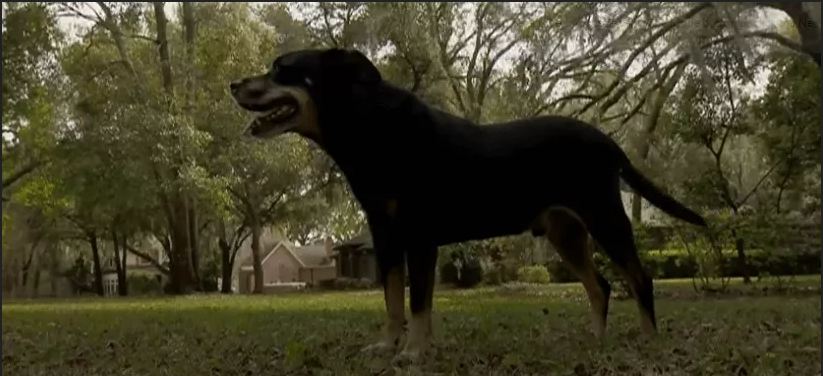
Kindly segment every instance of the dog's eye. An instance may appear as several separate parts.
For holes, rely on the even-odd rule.
[[[307,77],[304,80],[305,84],[310,87],[313,86],[313,80],[311,78]]]

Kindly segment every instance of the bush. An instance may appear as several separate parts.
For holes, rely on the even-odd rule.
[[[330,290],[337,290],[341,291],[350,290],[362,290],[371,289],[377,286],[377,283],[365,278],[352,278],[340,277],[340,278],[325,280],[319,282],[317,286],[321,289]]]
[[[478,258],[461,251],[456,251],[451,254],[451,260],[443,264],[440,269],[440,279],[441,283],[452,284],[458,287],[465,288],[470,288],[475,286],[482,282],[484,273],[482,265]]]
[[[651,277],[658,279],[691,278],[696,276],[710,264],[717,277],[740,277],[735,250],[724,250],[719,262],[715,261],[702,259],[698,260],[683,249],[668,249],[663,251],[640,252],[639,256],[643,266]],[[793,275],[816,274],[820,273],[820,264],[819,253],[809,252],[776,253],[757,249],[751,249],[746,252],[751,276],[764,275]],[[546,263],[551,282],[555,283],[574,282],[579,280],[558,259]],[[594,253],[594,261],[597,268],[610,281],[622,280],[622,276],[615,272],[609,258],[601,253]],[[708,269],[701,272],[708,273]]]
[[[127,276],[129,295],[153,295],[162,293],[164,288],[160,279],[157,275],[141,274],[131,274]]]
[[[218,283],[218,279],[221,275],[220,265],[213,260],[209,260],[209,262],[206,262],[200,276],[201,280],[201,284],[204,292],[217,292],[219,288]]]
[[[546,263],[545,266],[549,274],[551,283],[559,283],[574,282],[578,280],[568,268],[563,264],[559,257],[557,260],[553,260]]]
[[[497,286],[502,284],[506,282],[504,278],[504,273],[501,267],[493,267],[485,272],[483,278],[485,284],[493,286]]]
[[[446,284],[457,284],[458,273],[457,266],[452,262],[448,262],[440,266],[440,282]]]
[[[465,259],[462,264],[462,268],[459,269],[458,277],[455,285],[462,288],[470,288],[479,284],[483,279],[483,269],[480,262],[477,258],[471,257]]]
[[[519,282],[533,283],[542,284],[546,284],[550,282],[550,274],[546,267],[541,265],[533,265],[531,266],[525,266],[518,269],[517,274],[517,278]]]

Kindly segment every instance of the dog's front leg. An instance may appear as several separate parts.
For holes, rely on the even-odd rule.
[[[386,309],[388,316],[387,321],[384,326],[382,337],[378,342],[364,348],[363,351],[370,352],[384,352],[393,351],[398,345],[404,329],[405,321],[405,281],[404,264],[399,266],[395,266],[387,273],[384,284],[384,297]]]
[[[403,363],[417,361],[430,345],[432,337],[432,320],[433,294],[437,253],[437,247],[428,246],[410,250],[407,254],[407,263],[409,271],[410,289],[410,302],[412,315],[406,344],[402,352],[395,358],[395,362]]]

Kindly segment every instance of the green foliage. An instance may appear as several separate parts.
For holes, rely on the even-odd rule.
[[[728,248],[719,253],[711,249],[705,242],[692,240],[684,247],[650,251],[640,253],[641,264],[651,277],[662,280],[688,278],[705,279],[709,282],[718,282],[722,279],[741,276],[737,266],[736,250]],[[770,251],[763,249],[749,249],[747,255],[753,276],[791,276],[820,273],[819,252],[805,250],[779,251]],[[557,283],[579,281],[560,261],[550,261],[545,266],[549,273],[551,283]],[[615,270],[610,260],[601,253],[594,253],[594,264],[609,281],[623,283],[623,276]]]
[[[546,267],[541,265],[534,265],[530,266],[525,266],[518,269],[517,274],[517,279],[521,282],[541,284],[546,284],[550,282],[550,275]]]
[[[347,291],[350,290],[364,290],[376,288],[374,281],[364,278],[363,279],[347,278],[342,277],[338,278],[320,281],[319,285],[320,289],[325,290]]]
[[[311,143],[289,136],[266,142],[252,142],[239,135],[250,115],[238,108],[227,91],[227,82],[264,71],[274,56],[297,48],[332,46],[361,49],[376,62],[386,80],[409,89],[434,106],[482,122],[556,113],[594,120],[618,141],[632,140],[647,115],[645,106],[676,67],[666,65],[671,58],[684,57],[686,75],[664,107],[660,129],[648,139],[651,151],[644,170],[656,182],[697,210],[718,212],[723,250],[732,229],[753,248],[763,249],[779,259],[792,240],[775,229],[771,213],[807,216],[819,214],[819,73],[815,64],[773,47],[760,57],[745,35],[706,47],[708,42],[758,29],[747,4],[709,5],[689,19],[677,19],[700,4],[560,3],[493,4],[465,3],[317,3],[295,4],[203,3],[193,5],[196,30],[192,46],[187,46],[180,17],[168,18],[171,82],[166,88],[160,68],[153,8],[147,3],[42,4],[3,3],[3,174],[4,180],[35,165],[4,197],[46,216],[56,237],[77,237],[77,230],[106,232],[115,226],[131,239],[150,237],[166,238],[179,216],[169,208],[182,201],[196,215],[201,244],[215,245],[215,219],[225,220],[232,231],[243,231],[252,217],[277,227],[294,240],[304,243],[328,236],[340,241],[363,231],[366,220],[338,168]],[[545,262],[531,236],[512,236],[443,247],[443,257],[459,250],[469,265],[484,264],[486,283],[503,283],[516,279],[518,267]],[[64,39],[55,14],[82,16],[95,26],[79,30],[78,38]],[[771,70],[763,96],[750,98],[745,86],[763,69]],[[660,249],[662,235],[640,226],[636,238],[641,249]],[[213,247],[203,247],[200,273],[210,282],[214,273]],[[685,266],[666,258],[664,269],[685,273]],[[569,273],[549,265],[552,280]],[[4,218],[26,227],[4,209]],[[4,241],[10,231],[4,220]]]
[[[440,282],[446,284],[456,284],[458,277],[458,269],[457,265],[453,262],[445,262],[440,267]]]
[[[778,54],[771,63],[772,73],[764,95],[755,104],[753,111],[758,120],[764,124],[758,135],[762,155],[777,167],[770,182],[773,207],[768,209],[779,211],[788,209],[803,210],[802,205],[796,201],[792,203],[787,191],[799,191],[812,196],[818,196],[814,192],[819,191],[820,121],[820,96],[821,84],[819,67],[815,64],[789,56],[782,56]]]
[[[206,259],[201,268],[202,268],[200,275],[201,282],[204,292],[217,292],[220,287],[218,284],[218,278],[221,277],[221,273],[219,261],[213,257],[212,258]]]
[[[92,284],[92,275],[91,268],[88,261],[81,255],[77,257],[71,267],[64,271],[63,273],[68,279],[75,293],[80,293],[93,291]]]
[[[51,218],[56,218],[61,214],[71,205],[70,200],[63,196],[58,192],[58,186],[59,182],[56,182],[54,178],[50,178],[42,175],[37,175],[25,185],[16,192],[15,197],[18,202],[26,206],[40,208],[45,215]]]
[[[7,146],[5,136],[12,136],[12,140],[19,142],[24,141],[32,147],[38,142],[34,139],[25,137],[21,132],[47,137],[53,135],[51,110],[57,95],[54,89],[58,72],[54,59],[59,50],[62,34],[57,25],[55,16],[46,3],[7,3],[3,2],[3,77],[2,94],[4,154]]]
[[[441,283],[453,284],[461,288],[470,288],[480,284],[483,280],[483,276],[484,272],[482,264],[476,256],[467,252],[459,251],[455,251],[450,254],[451,261],[441,265],[440,272],[440,279]]]
[[[130,295],[160,295],[163,291],[161,281],[154,275],[141,273],[139,274],[129,274],[127,277],[127,281]]]

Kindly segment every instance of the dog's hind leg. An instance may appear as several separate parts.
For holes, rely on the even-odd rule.
[[[560,255],[566,267],[581,280],[589,299],[594,334],[599,338],[603,338],[605,333],[611,287],[605,279],[596,269],[592,259],[592,249],[588,233],[584,225],[575,213],[565,208],[551,208],[542,215],[540,223],[543,227],[546,235]]]
[[[412,362],[417,360],[429,347],[432,335],[432,322],[433,294],[437,254],[437,246],[422,246],[411,249],[407,252],[407,262],[409,275],[411,317],[406,344],[402,352],[395,358],[395,362]]]
[[[646,273],[641,264],[638,256],[631,225],[620,200],[619,194],[615,194],[611,201],[598,206],[598,214],[587,217],[586,223],[591,234],[627,281],[631,291],[636,300],[640,313],[642,330],[648,334],[656,333],[656,322],[653,291],[653,281]]]

